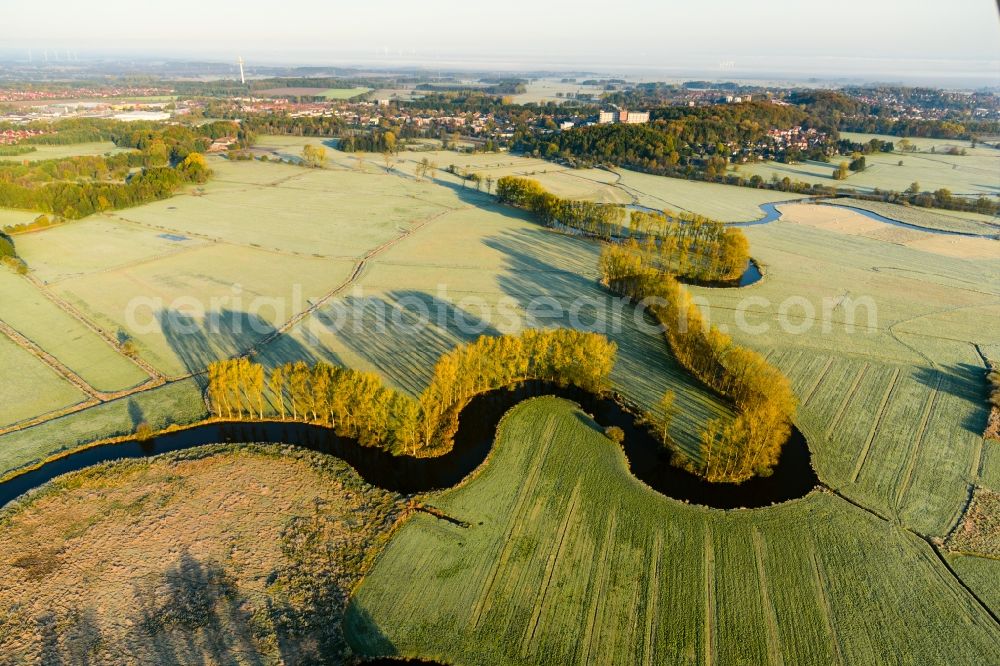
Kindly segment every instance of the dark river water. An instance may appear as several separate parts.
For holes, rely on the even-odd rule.
[[[145,442],[132,441],[98,446],[67,455],[0,484],[0,506],[61,475],[107,461],[145,457],[216,443],[245,442],[285,443],[341,458],[353,467],[366,481],[381,488],[406,494],[451,488],[482,464],[492,447],[499,421],[508,410],[529,396],[556,395],[579,403],[602,427],[619,426],[625,433],[623,447],[633,474],[656,491],[673,498],[716,508],[760,507],[804,496],[819,483],[810,463],[810,453],[804,437],[795,428],[772,475],[755,478],[741,484],[712,483],[671,465],[669,452],[637,421],[635,416],[610,397],[598,397],[578,389],[534,381],[476,396],[462,411],[453,449],[445,455],[431,458],[392,455],[380,449],[360,446],[355,440],[335,435],[329,428],[304,423],[275,421],[211,423],[165,434]]]

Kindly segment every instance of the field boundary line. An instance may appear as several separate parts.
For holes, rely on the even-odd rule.
[[[870,451],[873,442],[884,418],[885,412],[893,394],[898,384],[898,379],[902,371],[897,367],[894,371],[892,378],[881,400],[877,413],[878,415],[873,424],[864,446],[859,454],[851,479],[851,483],[856,483],[862,468]]]
[[[961,525],[963,517],[974,499],[975,491],[978,485],[974,482],[970,482],[966,484],[966,494],[965,498],[956,508],[949,518],[946,524],[941,538],[943,543],[948,540],[957,528]],[[985,440],[981,438],[978,440],[980,444],[977,448],[977,452],[981,452],[981,447]],[[986,557],[981,554],[976,554],[981,557]]]
[[[916,530],[905,525],[891,520],[887,517],[832,488],[828,490],[836,496],[862,511],[867,513],[882,521],[897,526],[904,531],[913,535],[926,544],[944,566],[946,570],[954,579],[974,600],[998,627],[1000,627],[1000,616],[990,608],[954,570],[949,563],[932,538]]]
[[[837,663],[844,664],[844,659],[839,636],[836,630],[832,610],[826,590],[825,574],[817,553],[814,539],[810,536],[808,540],[808,551],[815,583],[817,588],[817,595],[825,625],[832,642]]]
[[[907,458],[903,476],[897,489],[895,500],[895,505],[897,517],[904,498],[912,482],[912,475],[925,438],[927,425],[940,396],[939,390],[944,377],[943,373],[938,369],[935,386],[925,403],[918,429],[913,441],[913,446]]]
[[[705,665],[710,666],[715,663],[714,645],[715,639],[715,592],[714,588],[715,550],[712,529],[710,524],[706,524],[704,539],[705,566],[704,571],[704,637]]]
[[[534,640],[540,618],[544,608],[551,581],[558,563],[562,556],[566,542],[566,536],[575,516],[580,493],[580,482],[578,481],[571,495],[566,512],[560,528],[558,537],[549,555],[543,575],[543,582],[532,610],[532,615],[529,621],[528,630],[522,640],[521,651],[521,657],[529,657],[531,644]]]
[[[51,369],[58,375],[90,397],[99,401],[103,401],[103,395],[76,373],[28,338],[0,319],[0,332],[7,336],[14,344],[26,351]]]
[[[78,403],[33,417],[21,420],[0,428],[0,436],[27,429],[34,426],[53,420],[102,404],[101,401],[94,398],[89,398]],[[7,474],[0,474],[0,479]]]
[[[608,560],[613,559],[614,549],[613,535],[616,527],[617,519],[616,512],[613,507],[607,521],[605,536],[600,545],[600,550],[602,557],[594,557],[594,564],[597,568],[597,580],[595,584],[596,594],[592,595],[591,608],[587,610],[589,617],[584,635],[580,639],[583,650],[579,662],[586,665],[592,663],[590,656],[593,644],[593,632],[598,618],[601,614],[606,600],[604,592],[608,577]],[[606,545],[611,545],[611,552],[609,553]]]
[[[820,373],[819,376],[804,398],[802,402],[803,405],[807,405],[814,396],[820,385],[826,377],[834,361],[834,357],[831,356]]]
[[[659,588],[661,554],[663,546],[662,530],[657,530],[653,545],[654,557],[650,569],[650,575],[647,592],[644,643],[643,655],[645,663],[649,666],[653,666],[654,638],[659,602],[660,586]]]
[[[776,612],[770,596],[765,563],[765,545],[756,525],[751,528],[751,539],[753,546],[758,577],[758,584],[767,625],[768,645],[768,652],[772,664],[783,666],[784,662],[781,649],[780,635],[778,631]]]
[[[966,310],[976,310],[1000,304],[1000,300],[996,300],[997,294],[987,294],[994,298],[991,302],[968,305],[961,305],[943,308],[930,312],[921,314],[904,320],[898,321],[890,325],[886,329],[895,340],[917,354],[928,362],[932,367],[936,365],[934,361],[920,350],[901,339],[895,329],[900,326],[912,323],[919,320]],[[900,334],[939,339],[952,339],[944,337],[905,331],[900,331]],[[956,340],[962,342],[969,342],[966,340]]]
[[[29,274],[24,277],[46,298],[71,317],[105,341],[118,355],[137,366],[153,380],[161,380],[166,377],[145,360],[140,358],[138,354],[134,357],[123,353],[117,341],[99,326],[91,321],[74,306],[54,293],[36,277]],[[119,392],[113,392],[106,395],[114,395]]]
[[[825,434],[828,438],[832,432],[839,424],[846,410],[848,405],[871,365],[866,361],[861,367],[857,373],[854,380],[846,393],[833,418],[825,431]]]
[[[944,567],[946,572],[969,594],[972,599],[987,615],[999,628],[1000,626],[1000,616],[963,580],[953,568],[943,553],[927,537],[917,534],[928,546]]]
[[[555,416],[550,414],[543,433],[544,445],[537,450],[530,463],[533,467],[521,489],[508,516],[506,528],[506,536],[502,544],[496,564],[486,579],[470,616],[469,629],[477,628],[482,616],[488,609],[488,601],[497,577],[509,556],[509,552],[512,548],[513,537],[518,523],[517,519],[523,511],[528,497],[532,494],[537,483],[554,438]]]
[[[240,356],[249,357],[257,354],[260,349],[286,333],[292,328],[308,316],[314,313],[343,291],[353,284],[362,275],[370,260],[404,240],[434,221],[445,215],[460,209],[448,209],[439,212],[413,225],[397,236],[368,251],[363,257],[356,261],[353,270],[347,278],[333,289],[322,296],[306,309],[294,315],[290,319],[244,351]]]

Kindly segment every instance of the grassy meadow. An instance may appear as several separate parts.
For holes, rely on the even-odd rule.
[[[685,505],[655,493],[630,475],[623,454],[575,405],[555,398],[539,398],[517,406],[504,420],[490,462],[471,482],[428,498],[427,503],[470,526],[464,527],[423,514],[412,517],[389,545],[354,596],[345,623],[357,652],[474,664],[609,663],[972,663],[1000,659],[1000,629],[955,579],[943,574],[932,548],[916,536],[824,491],[766,510],[723,512]],[[905,609],[905,619],[887,609]]]
[[[202,388],[194,378],[165,385],[101,404],[20,430],[0,435],[0,478],[12,471],[41,461],[49,457],[101,439],[132,434],[140,423],[145,422],[157,430],[171,426],[187,424],[208,417],[208,411],[202,396]],[[16,404],[26,404],[24,419],[82,401],[86,397],[67,382],[62,383],[71,389],[67,397],[60,397],[66,392],[61,385],[46,386],[34,375],[20,374],[13,377],[31,377],[26,381],[0,382],[0,392],[20,389],[23,393],[17,396]],[[0,353],[6,354],[8,341],[0,336]],[[36,395],[47,402],[38,406],[33,399]],[[26,393],[29,388],[38,393]],[[65,404],[56,404],[60,398]],[[18,353],[22,350],[12,345]]]
[[[49,286],[65,280],[150,262],[206,244],[206,240],[123,223],[120,219],[109,215],[96,215],[85,219],[69,222],[40,231],[19,234],[14,238],[19,255],[30,258],[29,266],[34,277]]]
[[[43,414],[59,410],[85,401],[88,396],[33,355],[20,347],[4,335],[0,334],[0,364],[5,369],[0,384],[0,428]],[[0,455],[4,454],[3,445],[0,445]]]
[[[579,94],[590,96],[599,96],[604,92],[602,86],[584,85],[582,83],[564,82],[558,79],[543,79],[532,80],[527,83],[525,92],[510,96],[515,104],[544,104],[550,102],[561,103]]]
[[[856,500],[923,533],[944,536],[955,523],[970,489],[982,476],[995,475],[981,435],[986,421],[985,370],[974,345],[998,344],[1000,331],[982,323],[1000,317],[1000,250],[992,260],[962,259],[856,235],[780,222],[746,229],[754,256],[765,265],[765,280],[742,290],[693,290],[707,302],[712,321],[730,331],[738,341],[761,351],[789,377],[800,399],[799,426],[807,436],[821,480]],[[739,315],[750,326],[739,326]]]
[[[912,138],[917,151],[904,153],[898,151],[866,155],[866,171],[851,174],[845,181],[833,180],[833,171],[841,161],[850,161],[850,156],[834,156],[829,163],[810,160],[792,164],[769,162],[739,165],[739,173],[747,177],[757,174],[769,181],[773,175],[782,178],[837,187],[849,187],[865,191],[875,189],[904,191],[914,182],[918,182],[923,192],[946,188],[956,195],[992,196],[1000,192],[996,174],[1000,171],[1000,150],[984,147],[971,148],[969,142]],[[842,136],[860,142],[868,142],[874,135],[843,133]],[[947,155],[946,150],[953,146],[966,149],[967,155]],[[879,136],[880,140],[891,141],[897,145],[902,137]],[[930,153],[932,145],[938,152]]]
[[[149,376],[133,362],[123,355],[106,340],[47,298],[32,283],[10,271],[0,271],[0,319],[60,361],[97,390],[110,392],[133,387],[147,380]]]
[[[962,579],[991,609],[995,613],[1000,613],[1000,560],[974,556],[958,555],[948,557],[949,563]]]
[[[322,95],[326,100],[349,100],[367,93],[371,92],[371,88],[363,87],[355,87],[351,88],[335,88],[323,90]]]
[[[120,148],[110,141],[52,145],[35,145],[36,150],[22,155],[12,156],[0,156],[0,160],[4,161],[29,162],[54,159],[64,159],[69,157],[88,156],[94,156],[124,152],[129,152],[129,148]]]
[[[303,256],[286,256],[258,249],[214,244],[152,262],[59,282],[52,290],[104,329],[129,331],[141,357],[170,378],[202,371],[213,360],[240,354],[272,333],[295,314],[345,280],[351,271],[351,262],[326,260]]]
[[[289,165],[212,160],[216,175],[207,185],[166,200],[19,236],[17,248],[44,286],[104,331],[129,333],[141,358],[170,378],[201,371],[211,361],[245,351],[351,277],[359,260],[381,247],[362,267],[354,282],[333,300],[259,351],[259,359],[269,365],[295,360],[320,360],[378,372],[393,385],[416,394],[422,389],[439,354],[482,333],[515,332],[524,325],[566,325],[605,332],[619,344],[619,361],[612,378],[615,388],[634,401],[649,407],[668,389],[676,390],[682,413],[675,422],[674,436],[694,454],[699,428],[707,419],[730,413],[717,397],[694,383],[670,357],[660,337],[631,308],[614,300],[597,283],[597,246],[543,230],[516,211],[496,205],[486,193],[461,187],[459,179],[439,170],[436,180],[414,178],[415,158],[403,157],[390,173],[368,160],[359,171],[355,157],[332,150],[329,169],[307,169]],[[386,327],[360,326],[381,309],[389,313]],[[408,324],[425,310],[433,315],[431,325],[418,331]],[[516,168],[532,170],[538,161],[526,160]],[[510,156],[468,156],[495,161]],[[587,188],[593,181],[572,178]],[[468,157],[452,153],[457,164]]]
[[[835,200],[837,205],[846,206],[876,213],[885,217],[928,229],[987,235],[1000,234],[1000,219],[985,215],[901,205],[882,202],[840,198]]]
[[[763,217],[760,206],[767,203],[800,199],[803,195],[662,177],[624,169],[572,169],[541,159],[501,153],[460,154],[439,151],[401,154],[397,160],[397,168],[410,174],[424,157],[442,167],[454,164],[458,169],[496,179],[506,175],[529,177],[540,182],[547,191],[563,198],[588,200],[614,204],[636,204],[653,208],[692,212],[726,222],[747,222]],[[369,159],[381,164],[381,157],[372,155]],[[441,178],[451,178],[447,173]]]
[[[11,227],[32,222],[40,214],[36,212],[11,209],[0,208],[0,231],[2,231],[7,227]]]

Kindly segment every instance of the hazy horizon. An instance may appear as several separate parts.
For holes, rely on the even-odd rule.
[[[231,63],[239,53],[251,65],[286,65],[412,67],[490,70],[582,70],[662,77],[712,76],[716,78],[811,78],[914,82],[944,85],[1000,85],[1000,21],[995,0],[957,0],[928,7],[899,0],[845,0],[835,7],[778,0],[763,4],[723,0],[698,6],[678,1],[633,0],[611,5],[585,0],[575,5],[544,6],[519,0],[491,7],[434,0],[397,6],[384,0],[348,6],[304,0],[282,3],[277,17],[272,4],[176,0],[168,10],[117,0],[102,2],[99,14],[89,4],[58,1],[18,6],[0,26],[0,56],[21,61],[67,58],[147,56],[175,60],[202,59]]]

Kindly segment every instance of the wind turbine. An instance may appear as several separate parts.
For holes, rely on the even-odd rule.
[[[244,65],[244,61],[241,55],[238,58],[238,63],[240,71],[241,81],[241,85],[245,85]]]

